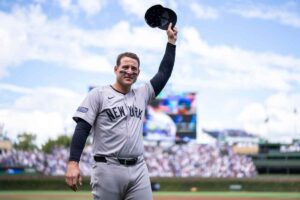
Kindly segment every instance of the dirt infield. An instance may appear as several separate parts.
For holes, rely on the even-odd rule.
[[[300,194],[284,195],[285,194],[276,196],[262,193],[258,196],[253,197],[253,193],[248,196],[244,193],[239,194],[239,193],[232,194],[224,193],[216,193],[215,195],[212,193],[208,194],[204,193],[196,193],[198,194],[192,193],[155,193],[153,199],[156,200],[283,200],[300,199]],[[70,192],[22,192],[17,192],[11,191],[9,192],[0,192],[0,199],[3,200],[88,200],[92,200],[92,195],[88,192],[76,192],[78,193]]]

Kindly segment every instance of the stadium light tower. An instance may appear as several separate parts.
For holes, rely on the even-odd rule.
[[[297,108],[295,107],[293,111],[294,115],[294,133],[296,138],[298,136],[297,133],[298,132],[297,127],[297,117],[298,111],[297,113]]]
[[[4,138],[4,123],[0,122],[0,140],[3,136]]]
[[[265,116],[266,114],[264,121],[263,121],[265,125],[266,131],[266,135],[269,135],[270,131],[270,126],[269,128],[270,124],[270,115],[268,110],[268,106],[266,105],[264,106],[265,110]]]

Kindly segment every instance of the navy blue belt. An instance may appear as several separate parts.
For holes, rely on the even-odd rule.
[[[127,166],[131,166],[136,164],[138,160],[138,158],[134,158],[126,159],[117,158],[117,160],[118,160],[120,164]],[[97,155],[95,157],[94,155],[94,160],[97,162],[102,162],[107,163],[107,160],[105,156],[101,156]]]

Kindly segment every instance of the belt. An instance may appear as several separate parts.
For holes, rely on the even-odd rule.
[[[131,166],[136,164],[138,160],[138,158],[134,158],[126,159],[117,158],[117,160],[118,160],[120,164],[127,166]],[[106,163],[107,161],[106,157],[105,156],[101,156],[97,155],[98,156],[94,156],[94,160],[97,162],[102,162]]]

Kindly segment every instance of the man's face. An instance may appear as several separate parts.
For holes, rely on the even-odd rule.
[[[134,59],[129,57],[123,57],[120,62],[120,65],[115,67],[114,70],[117,78],[117,82],[123,86],[128,87],[129,87],[136,81],[140,71],[139,68],[137,60]]]

